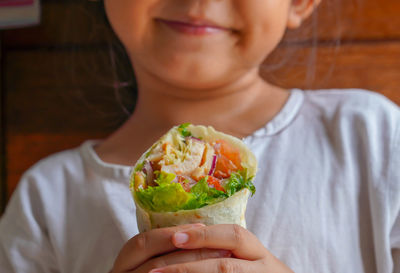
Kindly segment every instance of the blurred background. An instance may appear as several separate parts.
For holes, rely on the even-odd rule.
[[[31,27],[0,30],[0,194],[0,215],[24,171],[45,156],[66,149],[75,147],[87,139],[97,139],[105,137],[122,123],[133,109],[135,101],[135,84],[123,51],[105,22],[101,1],[73,0],[41,0],[41,24]],[[400,0],[323,0],[316,14],[306,22],[301,29],[288,32],[276,51],[266,61],[261,74],[271,82],[289,88],[319,89],[324,88],[362,88],[382,93],[400,106]]]

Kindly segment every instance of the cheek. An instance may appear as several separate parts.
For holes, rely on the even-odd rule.
[[[238,0],[238,10],[242,11],[241,15],[246,23],[244,30],[242,44],[242,50],[248,52],[250,58],[257,58],[260,63],[274,50],[281,40],[286,30],[290,1],[288,0],[246,0],[246,2]]]

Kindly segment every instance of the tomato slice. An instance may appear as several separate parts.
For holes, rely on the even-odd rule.
[[[225,190],[221,185],[221,181],[218,179],[212,176],[208,176],[207,182],[209,186],[214,186],[215,189],[218,190],[225,192]]]
[[[241,160],[239,150],[229,144],[223,140],[217,140],[214,145],[215,150],[217,155],[217,161],[214,176],[219,179],[228,178],[232,172],[242,169],[241,164]]]

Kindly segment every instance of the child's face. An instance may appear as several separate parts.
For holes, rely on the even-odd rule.
[[[175,84],[187,88],[204,88],[211,87],[231,81],[251,71],[255,73],[268,54],[274,49],[281,39],[286,28],[291,0],[105,0],[106,11],[114,30],[127,50],[137,74],[144,72],[150,73],[171,84]],[[186,21],[190,16],[200,19],[212,21],[214,25],[224,28],[211,34],[200,35],[186,34],[175,30],[159,20]]]

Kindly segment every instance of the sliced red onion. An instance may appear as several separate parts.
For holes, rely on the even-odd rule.
[[[213,155],[213,157],[211,167],[209,172],[208,175],[213,175],[214,171],[215,171],[217,159],[217,155]]]
[[[146,174],[146,179],[147,185],[151,185],[150,186],[154,184],[153,179],[154,181],[153,169],[149,161],[146,160],[143,167],[142,171]]]
[[[191,136],[190,138],[193,140],[201,142],[205,142],[204,141],[198,138]]]

